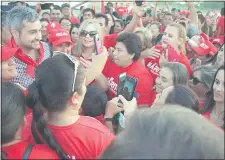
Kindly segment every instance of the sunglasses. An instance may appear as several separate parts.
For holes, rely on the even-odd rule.
[[[53,53],[53,57],[54,56],[58,55],[67,57],[73,64],[74,66],[74,75],[72,87],[72,92],[76,91],[75,90],[74,86],[75,88],[75,83],[78,67],[80,62],[74,57],[66,53],[65,53],[58,51],[54,51]]]
[[[82,30],[80,33],[81,38],[82,37],[86,37],[88,35],[93,38],[95,37],[96,34],[97,36],[98,32],[97,31],[93,31],[87,32],[89,31]]]
[[[191,75],[191,79],[189,79],[193,81],[191,82],[195,85],[197,85],[199,83],[205,84],[197,78],[192,76]]]

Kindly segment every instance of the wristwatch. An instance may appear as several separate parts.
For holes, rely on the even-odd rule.
[[[104,120],[107,121],[113,121],[113,118],[104,117]]]

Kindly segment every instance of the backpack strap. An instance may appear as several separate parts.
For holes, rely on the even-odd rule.
[[[28,160],[29,156],[34,145],[28,144],[28,146],[27,146],[22,158],[22,160]]]
[[[43,144],[43,143],[38,134],[35,128],[35,122],[33,118],[32,120],[31,127],[31,131],[34,139],[37,144]]]

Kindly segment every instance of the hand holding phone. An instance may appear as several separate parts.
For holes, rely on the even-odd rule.
[[[94,41],[96,53],[96,55],[99,55],[101,52],[101,48],[102,46],[99,35],[97,33],[94,37]]]

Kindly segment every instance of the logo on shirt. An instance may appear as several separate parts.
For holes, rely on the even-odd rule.
[[[149,62],[147,65],[147,66],[150,70],[150,71],[158,76],[160,71],[160,69],[157,63],[155,63]]]
[[[109,88],[116,96],[117,92],[117,87],[118,85],[114,82],[114,78],[113,77],[111,77],[109,78],[108,79]]]
[[[201,42],[200,47],[202,47],[204,49],[208,49],[209,48],[206,44],[202,43]]]
[[[69,156],[71,155],[67,155],[69,159],[74,160],[76,159],[74,155]]]

